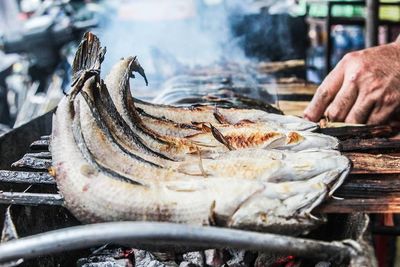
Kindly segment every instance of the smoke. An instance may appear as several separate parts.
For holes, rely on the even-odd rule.
[[[238,44],[239,40],[232,37],[230,26],[230,19],[232,11],[223,1],[167,0],[159,1],[138,0],[134,1],[113,1],[105,2],[109,15],[108,20],[98,32],[103,44],[107,46],[107,55],[103,70],[108,71],[113,63],[122,57],[136,55],[149,76],[167,76],[185,67],[193,67],[199,65],[211,65],[223,61],[246,61],[247,59]]]
[[[277,53],[262,43],[269,37],[256,32],[260,30],[264,32],[275,31],[271,21],[275,23],[276,19],[264,19],[263,24],[258,23],[258,15],[261,9],[270,8],[275,11],[282,8],[282,2],[289,2],[280,0],[261,1],[249,0],[152,0],[112,1],[103,1],[107,11],[107,18],[97,32],[101,39],[103,45],[107,46],[107,55],[103,67],[105,74],[121,57],[138,56],[139,61],[145,70],[150,82],[149,92],[159,88],[163,81],[188,69],[192,69],[202,66],[216,66],[228,61],[244,68],[255,61],[256,56],[249,55],[248,50],[254,48],[246,46],[246,42],[252,44],[260,44],[256,49],[260,54],[264,53],[262,59],[268,60],[270,54]],[[272,40],[274,46],[279,46],[281,50],[290,51],[290,48],[283,43],[289,39],[283,25],[278,30],[284,32],[276,34],[280,39]],[[144,83],[140,78],[133,81],[135,89],[143,89]],[[252,36],[245,36],[248,32],[260,40],[254,41]],[[246,28],[248,18],[254,21]],[[240,25],[241,29],[235,29],[236,25]]]

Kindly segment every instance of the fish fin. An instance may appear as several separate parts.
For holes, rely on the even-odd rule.
[[[322,219],[310,213],[306,213],[305,216],[313,220],[317,221],[321,221]]]
[[[211,132],[215,139],[224,145],[230,150],[235,150],[234,146],[233,148],[232,146],[222,133],[211,124],[210,123]]]
[[[201,183],[195,183],[191,181],[174,181],[167,184],[166,187],[169,190],[179,192],[189,192],[202,191],[206,189]]]
[[[190,153],[192,154],[190,155],[197,156],[198,160],[198,163],[194,158],[193,162],[192,160],[180,163],[178,167],[178,171],[187,175],[202,177],[207,178],[209,175],[205,170],[203,166],[203,161],[202,152],[198,147],[196,152]]]
[[[329,185],[329,196],[333,196],[334,192],[341,186],[348,175],[350,173],[351,169],[351,163],[349,159],[348,162],[347,166],[340,174],[339,178],[335,179],[335,181],[333,184]]]
[[[100,41],[97,36],[90,32],[86,32],[84,35],[75,55],[72,67],[73,72],[73,76],[72,85],[73,86],[81,76],[82,71],[96,70],[98,73],[101,67],[101,63],[103,62],[106,51],[106,49],[101,47]]]
[[[202,157],[201,152],[201,150],[196,146],[198,156],[199,160],[199,167],[201,172],[205,178],[209,176],[208,175],[205,171],[203,165]]]
[[[201,141],[195,140],[194,139],[195,137],[203,135],[202,133],[196,133],[198,134],[194,134],[184,137],[189,140],[191,144],[199,147],[213,148],[217,147],[214,145],[205,143]]]
[[[73,76],[71,86],[72,89],[67,94],[72,102],[78,93],[82,90],[84,83],[91,77],[95,76],[97,81],[101,80],[100,79],[100,69],[106,50],[100,46],[100,42],[97,36],[87,31],[84,35],[75,55],[72,68],[73,70]]]
[[[216,120],[221,124],[229,124],[229,122],[219,111],[217,107],[217,106],[216,104],[214,110],[213,114]]]
[[[217,222],[216,218],[217,216],[215,210],[216,206],[216,202],[215,200],[211,203],[210,207],[210,211],[208,223],[212,226],[217,225],[216,220]]]

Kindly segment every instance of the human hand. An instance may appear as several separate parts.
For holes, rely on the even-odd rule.
[[[386,123],[395,124],[400,124],[400,43],[391,43],[389,44],[349,53],[343,58],[326,78],[316,92],[311,102],[306,109],[304,113],[304,117],[312,121],[318,121],[324,114],[332,121],[351,123],[382,124]]]

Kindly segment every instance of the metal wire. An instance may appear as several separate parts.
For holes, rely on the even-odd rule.
[[[203,227],[169,223],[143,222],[113,222],[72,227],[44,233],[7,242],[0,245],[0,262],[6,262],[22,258],[27,259],[61,252],[98,246],[107,243],[128,245],[133,247],[150,246],[156,248],[162,246],[168,246],[172,249],[176,246],[183,246],[201,248],[223,248],[228,247],[247,250],[291,255],[330,261],[339,263],[347,261],[356,254],[352,248],[340,242],[331,243],[285,236],[214,227]]]

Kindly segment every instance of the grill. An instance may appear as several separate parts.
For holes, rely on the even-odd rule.
[[[371,241],[371,233],[398,234],[398,227],[376,227],[367,214],[400,212],[400,140],[390,139],[393,130],[389,126],[322,128],[323,133],[337,137],[341,142],[341,151],[349,157],[353,164],[352,172],[340,189],[336,191],[335,198],[329,200],[315,211],[326,215],[328,222],[311,233],[299,238],[212,227],[192,227],[184,225],[136,222],[122,222],[83,226],[64,208],[62,195],[58,194],[55,181],[48,171],[51,166],[50,140],[52,111],[0,137],[0,219],[4,222],[0,250],[0,261],[7,261],[7,266],[178,266],[246,266],[350,266],[372,266],[376,262]],[[209,85],[218,85],[214,91],[219,98],[209,94],[205,97],[188,97],[184,89],[180,89],[179,82],[171,85],[171,90],[162,95],[162,102],[173,101],[183,105],[201,101],[229,105],[235,96],[232,92],[254,92],[250,87],[240,86],[243,82],[229,72],[226,79],[217,69]],[[259,93],[256,98],[271,101],[278,99],[280,104],[296,108],[298,104],[309,100],[315,89],[314,85],[301,84],[291,81],[271,84],[267,81],[262,82],[257,74]],[[250,103],[258,107],[269,108],[247,98],[235,98],[243,105]],[[276,72],[277,65],[259,65],[263,73]],[[201,89],[203,85],[191,84],[195,88]],[[297,62],[290,62],[291,65],[297,66]],[[277,67],[288,68],[284,65]],[[247,81],[243,84],[252,84]]]
[[[298,238],[211,227],[195,228],[182,225],[145,223],[114,223],[90,226],[79,226],[79,222],[64,208],[62,196],[57,193],[55,182],[47,170],[51,165],[51,155],[48,149],[50,142],[49,132],[51,114],[47,114],[11,132],[2,137],[2,150],[8,150],[3,155],[2,162],[12,162],[11,167],[0,170],[0,183],[2,191],[0,195],[1,218],[4,222],[2,240],[7,250],[0,250],[6,252],[7,260],[13,260],[10,266],[148,266],[151,262],[155,266],[175,266],[179,263],[188,266],[197,266],[192,262],[225,263],[230,267],[240,263],[244,266],[283,266],[289,262],[299,263],[295,266],[331,262],[347,267],[351,259],[353,266],[359,266],[360,262],[371,263],[375,261],[370,240],[371,232],[368,213],[390,213],[399,211],[400,198],[399,185],[399,153],[400,141],[385,138],[392,130],[388,127],[359,127],[331,128],[321,129],[324,133],[336,136],[341,140],[341,150],[353,161],[353,172],[332,199],[319,208],[318,212],[328,214],[328,223],[304,238]],[[397,228],[380,227],[372,230],[395,234]],[[205,251],[184,253],[178,251],[206,249],[213,248]],[[161,252],[151,253],[137,248],[143,248]],[[176,252],[168,252],[171,246],[179,248]],[[28,150],[23,147],[24,143],[31,143]],[[123,247],[117,246],[111,244],[127,244]],[[30,241],[26,236],[35,236]],[[61,232],[50,232],[59,228]],[[34,235],[44,233],[40,238]],[[246,252],[240,249],[259,252]],[[20,158],[13,161],[12,156]],[[9,242],[15,238],[18,242]],[[23,255],[25,259],[18,259]]]

